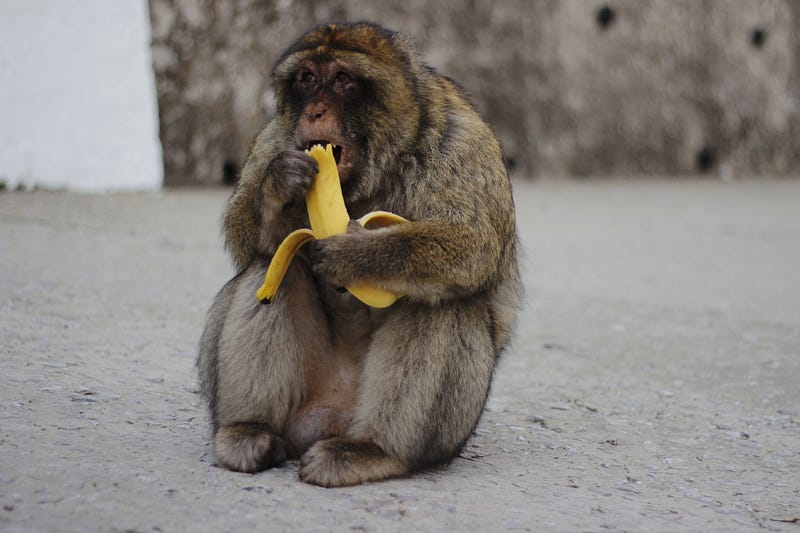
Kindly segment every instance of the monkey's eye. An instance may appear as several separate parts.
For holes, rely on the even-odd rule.
[[[315,83],[317,78],[316,78],[315,74],[310,71],[305,70],[301,72],[298,76],[298,81],[305,85],[311,85]]]
[[[345,72],[339,71],[333,76],[333,81],[338,84],[346,84],[354,80],[351,76]]]
[[[340,94],[352,93],[358,87],[357,81],[352,76],[345,72],[339,70],[331,79],[333,89]]]

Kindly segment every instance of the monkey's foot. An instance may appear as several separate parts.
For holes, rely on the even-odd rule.
[[[281,438],[272,434],[267,426],[253,423],[243,423],[220,427],[215,434],[213,441],[213,448],[215,456],[220,464],[231,470],[250,473],[257,472],[284,462],[286,458],[284,442]]]
[[[360,441],[339,437],[335,437],[317,442],[301,458],[300,479],[305,482],[325,487],[346,486],[400,476],[408,473],[408,469],[399,459],[388,456],[381,447],[369,441]]]

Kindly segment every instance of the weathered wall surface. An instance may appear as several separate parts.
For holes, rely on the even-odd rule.
[[[235,175],[252,138],[272,114],[273,103],[267,74],[278,55],[299,33],[316,23],[332,20],[369,20],[412,33],[423,56],[440,71],[461,81],[501,138],[510,163],[518,174],[533,176],[715,173],[727,177],[800,173],[800,0],[617,0],[604,3],[582,0],[428,2],[413,0],[371,3],[360,0],[334,0],[325,4],[306,0],[215,2],[211,0],[150,0],[153,42],[167,185],[218,183]]]

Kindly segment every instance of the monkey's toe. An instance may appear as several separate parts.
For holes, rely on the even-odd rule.
[[[360,441],[339,437],[335,437],[317,442],[301,458],[300,479],[305,482],[325,487],[347,486],[399,476],[408,473],[408,468],[398,459],[390,456],[378,445],[369,441]]]
[[[270,432],[268,427],[260,424],[251,424],[244,423],[220,427],[214,436],[213,445],[214,453],[219,463],[231,470],[250,473],[257,472],[284,462],[286,458],[284,441]]]

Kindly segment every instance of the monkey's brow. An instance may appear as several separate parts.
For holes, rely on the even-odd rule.
[[[316,39],[303,43],[299,43],[297,47],[291,50],[291,55],[304,52],[317,51],[320,53],[334,53],[338,51],[343,52],[355,53],[367,55],[371,52],[366,48],[353,43],[339,41],[332,45],[329,41],[321,39]]]

